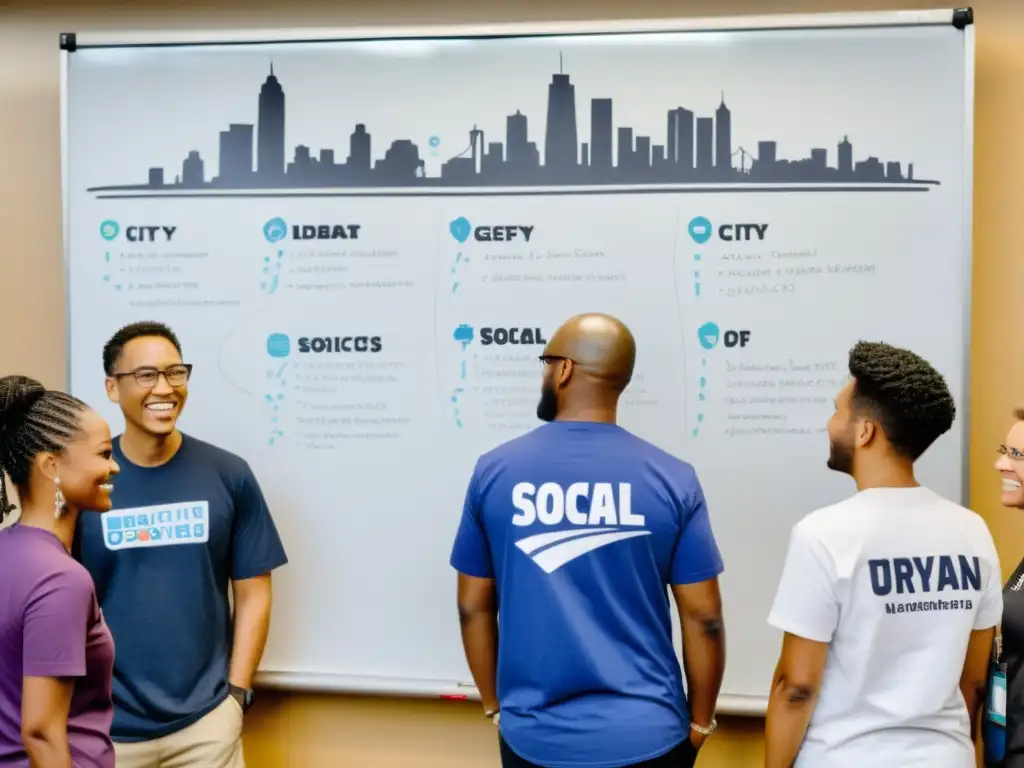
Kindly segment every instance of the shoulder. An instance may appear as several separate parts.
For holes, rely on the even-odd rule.
[[[946,512],[954,523],[973,533],[983,534],[986,538],[991,536],[987,523],[981,515],[970,509],[934,493],[934,503],[937,508]]]
[[[936,524],[950,527],[949,534],[957,538],[964,537],[974,546],[984,550],[984,554],[995,553],[995,545],[990,528],[982,516],[968,508],[935,494],[935,507],[941,514],[936,515]]]
[[[259,487],[255,474],[247,461],[240,456],[220,447],[186,434],[183,447],[187,452],[185,466],[191,469],[198,466],[202,467],[205,472],[214,474],[228,488],[234,493],[247,492]]]
[[[793,526],[791,535],[794,540],[810,544],[819,544],[830,551],[836,544],[849,541],[863,521],[859,513],[860,501],[855,495],[834,504],[822,507],[806,515]]]
[[[637,456],[652,469],[657,473],[674,482],[691,488],[699,485],[696,469],[692,464],[637,436],[627,433],[633,442]]]
[[[40,561],[31,578],[31,585],[28,591],[29,600],[54,599],[70,602],[90,601],[94,592],[94,584],[91,576],[83,565],[69,556],[60,556]]]
[[[477,483],[483,482],[492,477],[504,468],[517,465],[523,462],[536,462],[538,458],[538,451],[543,449],[544,439],[544,426],[539,426],[531,431],[500,444],[481,455],[476,462],[473,472],[473,480]]]
[[[6,572],[3,579],[7,583],[19,582],[30,589],[48,585],[70,586],[91,591],[92,587],[91,577],[83,565],[68,555],[58,541],[49,534],[37,529],[29,529],[14,525],[0,531],[0,562],[11,565],[9,578]]]
[[[186,454],[190,462],[200,462],[205,465],[213,468],[222,473],[229,474],[250,473],[251,470],[247,461],[240,456],[222,448],[189,435],[184,435]]]
[[[703,491],[696,468],[687,461],[626,430],[620,432],[624,450],[624,468],[660,498],[670,503],[698,504],[704,500]]]
[[[536,449],[538,445],[542,444],[546,435],[545,425],[541,425],[519,436],[503,442],[481,455],[478,461],[478,465],[486,466],[519,456],[523,456]]]

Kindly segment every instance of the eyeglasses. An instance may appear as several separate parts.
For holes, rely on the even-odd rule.
[[[1010,459],[1015,461],[1024,460],[1024,454],[1012,447],[1008,447],[1004,445],[1000,445],[997,449],[997,453],[1008,456]]]
[[[570,358],[563,356],[542,354],[538,358],[542,364],[546,364],[553,363],[561,361],[566,361],[573,362]]]
[[[163,370],[151,367],[144,367],[128,372],[112,374],[114,378],[119,379],[132,375],[141,388],[150,389],[156,386],[162,374],[170,387],[180,387],[185,385],[189,379],[193,368],[192,364],[178,364]]]

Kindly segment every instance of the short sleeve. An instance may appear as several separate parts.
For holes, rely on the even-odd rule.
[[[824,544],[798,524],[792,532],[782,574],[768,621],[770,625],[787,633],[816,642],[830,642],[838,624],[839,607],[836,595],[836,573],[832,559]]]
[[[996,548],[986,527],[986,535],[988,536],[990,553],[986,559],[989,564],[990,571],[980,599],[980,605],[975,620],[973,630],[983,630],[998,626],[1002,620],[1003,608],[1003,595],[1001,581],[1001,568]]]
[[[244,465],[235,485],[234,510],[235,517],[233,529],[231,579],[235,581],[258,577],[286,564],[288,559],[268,506],[258,483],[248,464]]]
[[[481,515],[480,502],[477,491],[479,470],[475,469],[468,486],[459,527],[455,537],[450,560],[451,566],[460,573],[477,578],[494,578],[494,568],[488,539]]]
[[[86,674],[86,642],[89,618],[94,606],[94,595],[92,583],[86,572],[68,569],[53,573],[37,584],[26,600],[23,617],[22,675],[26,677],[80,677]]]
[[[695,476],[691,479],[692,488],[689,493],[681,494],[681,503],[686,511],[684,520],[672,559],[669,578],[672,585],[680,585],[696,583],[714,578],[724,571],[724,565],[711,526],[707,505],[700,483]]]

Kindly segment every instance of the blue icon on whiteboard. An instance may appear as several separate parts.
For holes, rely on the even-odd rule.
[[[266,240],[270,243],[275,243],[285,238],[288,230],[286,222],[279,216],[268,221],[263,228],[263,232]]]
[[[718,343],[720,336],[720,331],[718,325],[713,322],[707,322],[698,329],[698,340],[702,347],[707,350],[713,349]]]
[[[468,219],[464,217],[460,217],[450,222],[449,229],[451,234],[460,244],[466,242],[470,235],[471,231],[471,225]]]
[[[473,327],[467,324],[460,324],[455,330],[453,334],[453,339],[461,344],[463,352],[474,339],[474,331]]]
[[[689,221],[688,231],[692,239],[698,244],[704,244],[712,237],[712,224],[706,217],[698,216]]]
[[[429,145],[432,149],[436,149],[440,145],[441,141],[440,137],[436,135],[432,135],[429,139]]]
[[[117,237],[120,231],[119,224],[113,220],[104,220],[100,226],[100,234],[105,240],[110,241]]]
[[[269,356],[277,358],[287,357],[290,352],[290,339],[286,334],[278,333],[271,333],[267,339],[267,352]]]

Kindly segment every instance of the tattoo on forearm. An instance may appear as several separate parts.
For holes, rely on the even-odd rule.
[[[813,690],[806,686],[792,686],[787,691],[787,695],[788,701],[792,704],[803,704],[809,701],[813,695]]]
[[[702,621],[703,628],[705,636],[712,639],[716,639],[720,637],[722,633],[722,620],[718,618],[710,618]]]

